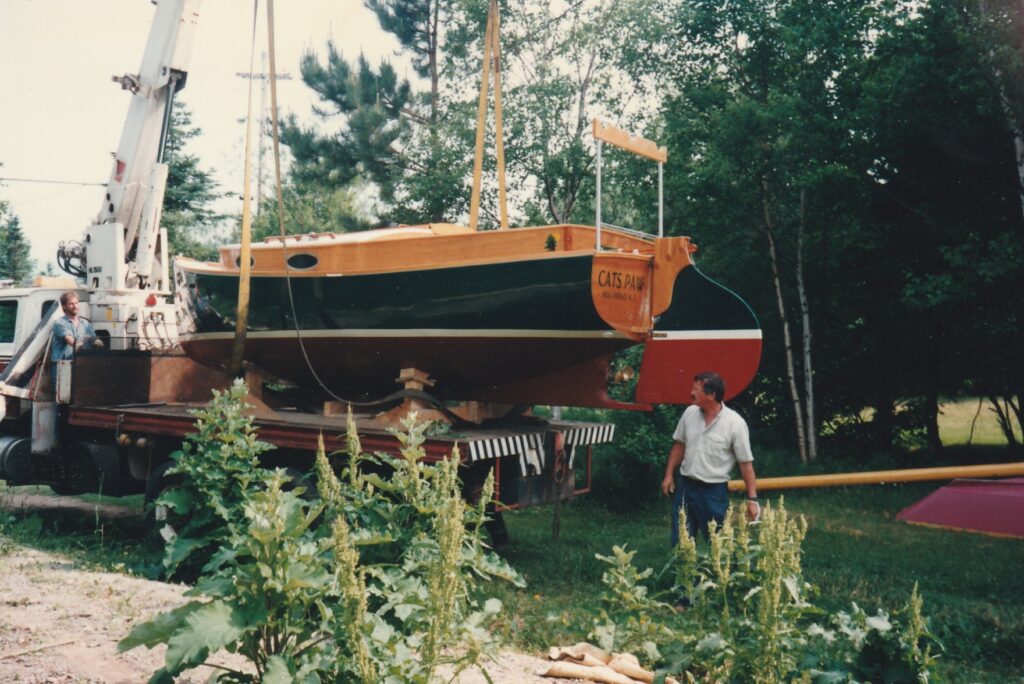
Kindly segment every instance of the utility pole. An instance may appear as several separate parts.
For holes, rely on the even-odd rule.
[[[261,72],[251,74],[247,72],[236,72],[239,77],[246,79],[257,79],[261,81],[260,105],[259,112],[259,131],[257,171],[257,191],[256,212],[259,213],[262,202],[264,149],[264,137],[266,133],[266,125],[267,117],[265,117],[267,93],[270,75],[266,70],[267,54],[264,50],[261,54]],[[287,72],[274,73],[275,80],[291,80],[291,75]]]

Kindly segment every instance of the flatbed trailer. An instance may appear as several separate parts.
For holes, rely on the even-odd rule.
[[[503,508],[517,508],[553,502],[558,495],[563,500],[589,492],[593,445],[612,442],[614,435],[614,424],[522,418],[485,426],[466,426],[424,436],[425,462],[435,462],[451,457],[457,448],[461,464],[467,470],[494,471],[499,500]],[[105,433],[116,443],[137,444],[139,439],[170,441],[179,445],[187,435],[195,431],[193,411],[202,405],[196,403],[158,403],[102,406],[78,406],[68,408],[67,424],[76,432]],[[285,410],[269,415],[255,414],[253,420],[259,439],[276,447],[269,460],[276,465],[306,470],[322,436],[326,452],[344,452],[347,447],[347,415],[327,415]],[[399,455],[400,443],[391,431],[370,425],[375,416],[357,413],[352,416],[364,452]]]

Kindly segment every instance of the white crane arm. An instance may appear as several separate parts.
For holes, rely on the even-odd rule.
[[[107,255],[87,249],[89,285],[93,285],[92,273],[124,273],[126,282],[113,284],[116,289],[167,288],[165,274],[153,273],[154,251],[158,245],[160,209],[162,205],[166,169],[160,169],[174,93],[184,87],[194,34],[198,19],[200,0],[159,0],[139,72],[113,78],[133,93],[101,208],[96,220],[97,224],[120,224],[123,228],[123,263],[107,263]]]

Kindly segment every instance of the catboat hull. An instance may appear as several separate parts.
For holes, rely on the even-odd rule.
[[[655,250],[654,241],[611,235],[621,243],[617,249],[599,252],[578,247],[587,236],[584,227],[560,226],[487,233],[449,232],[391,241],[383,230],[379,239],[309,240],[255,253],[244,359],[260,370],[314,392],[325,385],[333,394],[357,401],[394,393],[400,368],[418,368],[436,381],[429,393],[443,399],[604,407],[624,406],[606,395],[612,356],[636,344],[646,344],[635,400],[640,403],[687,403],[693,373],[713,369],[724,376],[730,396],[744,389],[758,369],[761,341],[756,320],[743,300],[701,275],[689,260],[688,242],[667,242]],[[225,368],[232,351],[238,290],[237,251],[225,248],[219,266],[178,259],[176,277],[182,345],[192,358],[213,368]],[[310,255],[301,264],[316,263],[304,272],[274,268],[274,258],[294,264],[297,254]],[[532,239],[537,246],[520,247]]]

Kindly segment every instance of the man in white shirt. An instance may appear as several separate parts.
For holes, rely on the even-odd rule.
[[[674,493],[672,544],[677,545],[679,537],[678,514],[680,507],[685,505],[688,535],[695,538],[698,532],[708,537],[708,523],[713,520],[722,525],[728,506],[727,483],[734,465],[738,465],[747,493],[747,514],[749,519],[756,520],[760,513],[748,428],[743,418],[723,403],[725,387],[722,379],[717,373],[705,372],[695,376],[691,395],[694,403],[685,410],[673,435],[674,442],[670,452],[662,484],[662,491],[665,496]],[[681,475],[678,487],[675,480],[677,472]]]

